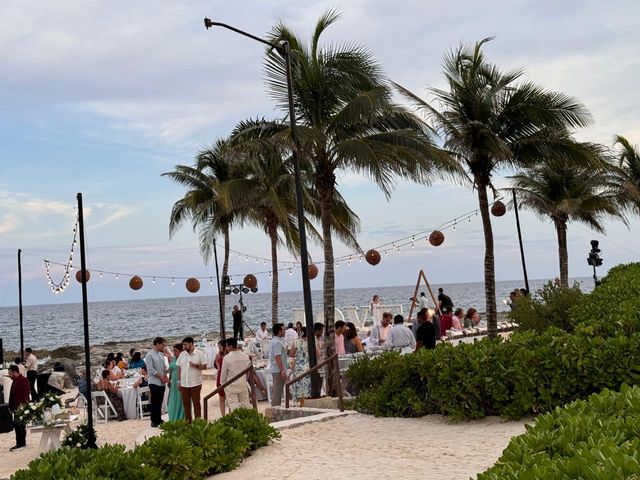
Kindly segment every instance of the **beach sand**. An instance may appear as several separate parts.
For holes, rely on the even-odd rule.
[[[476,421],[452,424],[439,414],[410,419],[398,418],[379,418],[356,414],[327,421],[307,424],[295,428],[282,431],[282,439],[260,449],[247,459],[236,470],[214,477],[226,480],[237,479],[287,479],[324,480],[352,478],[382,479],[395,478],[409,479],[413,478],[447,480],[468,479],[490,467],[498,458],[512,437],[525,433],[525,421],[505,422],[495,416]]]

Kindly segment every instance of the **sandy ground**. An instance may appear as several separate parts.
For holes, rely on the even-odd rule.
[[[443,416],[433,415],[415,419],[383,418],[355,414],[331,420],[307,424],[282,431],[282,439],[257,451],[234,471],[214,477],[226,479],[324,479],[344,479],[351,475],[371,479],[401,478],[450,479],[467,479],[491,466],[498,458],[512,437],[524,433],[524,421],[506,422],[494,417],[472,422],[451,424]],[[96,425],[98,444],[119,443],[129,448],[160,431],[150,427],[148,419],[119,422],[115,421]],[[32,433],[27,430],[27,448],[17,452],[9,452],[9,448],[15,444],[14,432],[0,434],[0,479],[7,478],[17,470],[27,467],[29,462],[39,456],[40,433]],[[208,401],[210,420],[221,416],[217,396]],[[214,370],[206,370],[203,396],[213,390],[212,377]],[[257,404],[262,412],[269,405],[264,401]],[[62,398],[75,394],[71,392]]]
[[[490,467],[498,458],[512,437],[525,433],[525,421],[505,422],[495,416],[478,421],[452,424],[441,416],[435,415],[415,419],[379,418],[356,414],[323,422],[306,424],[297,428],[282,431],[282,439],[269,446],[260,449],[242,463],[238,469],[215,477],[226,480],[237,479],[287,479],[324,480],[353,478],[382,479],[395,478],[410,479],[414,478],[446,480],[468,479]]]

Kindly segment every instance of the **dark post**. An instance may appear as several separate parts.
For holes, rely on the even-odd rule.
[[[526,290],[528,295],[530,291],[527,272],[521,232],[521,229],[519,219],[519,215],[516,194],[516,190],[512,189],[514,209],[517,228],[521,258],[522,265],[525,285]]]
[[[89,396],[87,399],[87,413],[88,437],[87,448],[97,448],[93,420],[93,402],[91,396],[91,371],[90,348],[87,295],[86,276],[85,244],[84,237],[84,225],[83,214],[82,193],[77,193],[78,211],[78,222],[82,279],[81,285],[82,289],[83,320],[84,332],[85,362],[85,375]]]
[[[24,360],[24,344],[23,321],[23,316],[22,293],[22,285],[21,262],[21,249],[18,249],[18,282],[19,304],[19,317],[20,339],[20,355],[23,362]]]
[[[219,271],[217,252],[216,241],[217,241],[214,237],[213,245],[215,266],[216,270],[216,280],[218,296],[219,307],[220,313],[220,339],[225,339],[225,330],[224,313],[222,303],[220,284]]]

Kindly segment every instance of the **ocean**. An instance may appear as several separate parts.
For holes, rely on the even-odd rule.
[[[219,330],[219,308],[216,295],[138,300],[98,302],[89,302],[89,314],[91,345],[103,344],[110,341],[121,341],[145,339],[157,336],[173,336],[210,334]],[[80,303],[52,305],[36,305],[23,307],[23,320],[25,347],[30,346],[35,349],[51,349],[67,345],[83,345],[82,307]],[[336,289],[336,308],[351,306],[368,306],[374,294],[380,295],[382,304],[393,305],[403,305],[404,313],[408,314],[415,285],[372,288]],[[484,282],[431,285],[435,295],[439,286],[451,297],[456,307],[473,307],[481,312],[485,311]],[[271,293],[250,293],[242,296],[246,309],[244,321],[255,330],[263,320],[270,324],[271,308]],[[6,350],[19,350],[19,319],[17,307],[2,307],[0,311],[0,334]],[[285,323],[293,320],[292,309],[303,307],[303,292],[279,292],[279,307],[280,321]],[[499,311],[509,310],[503,301],[513,289],[523,287],[523,281],[496,281],[497,306]],[[231,309],[238,300],[238,295],[229,295],[226,299],[226,330],[232,332]],[[315,315],[322,310],[322,290],[311,292]],[[579,282],[583,291],[588,292],[593,289],[593,282],[589,277],[572,279]],[[549,280],[530,280],[530,288],[533,293]]]

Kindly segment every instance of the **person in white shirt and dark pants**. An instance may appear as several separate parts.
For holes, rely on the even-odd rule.
[[[183,350],[177,360],[179,384],[185,415],[185,419],[190,423],[194,417],[201,418],[201,402],[200,398],[202,386],[202,371],[207,368],[207,358],[205,353],[200,350],[195,348],[193,337],[187,337],[183,339]],[[193,416],[191,406],[193,403]]]

